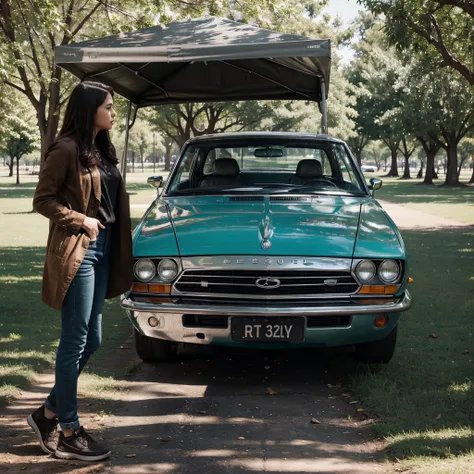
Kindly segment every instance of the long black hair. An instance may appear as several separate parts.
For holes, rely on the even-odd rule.
[[[109,92],[113,98],[114,93],[111,87],[99,82],[85,81],[78,84],[74,89],[69,99],[65,113],[62,127],[57,138],[57,141],[63,137],[72,137],[76,140],[79,150],[79,160],[84,167],[89,167],[98,163],[94,150],[94,145],[93,141],[95,122],[95,117],[97,110],[104,102]],[[95,140],[95,144],[102,156],[114,164],[118,164],[115,149],[111,142],[108,130],[100,130],[97,134]]]

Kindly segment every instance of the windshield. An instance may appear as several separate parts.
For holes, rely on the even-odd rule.
[[[223,140],[219,141],[191,143],[185,150],[171,177],[167,190],[168,195],[188,194],[255,193],[337,194],[366,194],[366,190],[356,170],[351,157],[343,144],[329,141],[294,142],[264,141],[260,142],[250,141],[233,143]]]

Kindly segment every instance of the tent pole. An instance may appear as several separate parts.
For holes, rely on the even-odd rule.
[[[130,123],[132,104],[130,100],[128,104],[128,109],[126,118],[125,135],[125,142],[124,146],[123,157],[121,165],[121,171],[124,183],[126,183],[127,161],[128,147],[129,135],[130,127],[131,129]]]
[[[321,98],[320,109],[322,114],[321,123],[321,130],[322,134],[326,134],[328,133],[327,124],[327,112],[326,93],[326,89],[325,82],[323,78],[321,78]]]

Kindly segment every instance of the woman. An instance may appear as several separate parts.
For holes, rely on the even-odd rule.
[[[130,288],[132,280],[131,232],[128,197],[117,165],[118,161],[108,131],[113,127],[116,114],[113,107],[113,90],[106,85],[94,82],[83,82],[76,86],[70,97],[65,114],[63,126],[56,140],[47,152],[33,201],[34,209],[49,219],[50,223],[41,297],[46,304],[61,311],[61,336],[56,358],[55,385],[44,404],[28,417],[28,422],[38,436],[43,450],[60,458],[96,461],[108,458],[111,453],[109,448],[97,442],[81,427],[77,412],[77,380],[88,359],[101,344],[101,322],[104,299],[115,297]],[[57,433],[58,422],[61,429],[58,440]]]

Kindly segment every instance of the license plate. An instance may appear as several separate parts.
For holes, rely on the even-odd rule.
[[[231,326],[232,340],[237,341],[255,342],[274,341],[280,341],[301,342],[304,338],[305,319],[301,317],[285,318],[276,317],[272,318],[264,318],[260,317],[254,318],[233,317],[231,321]]]

